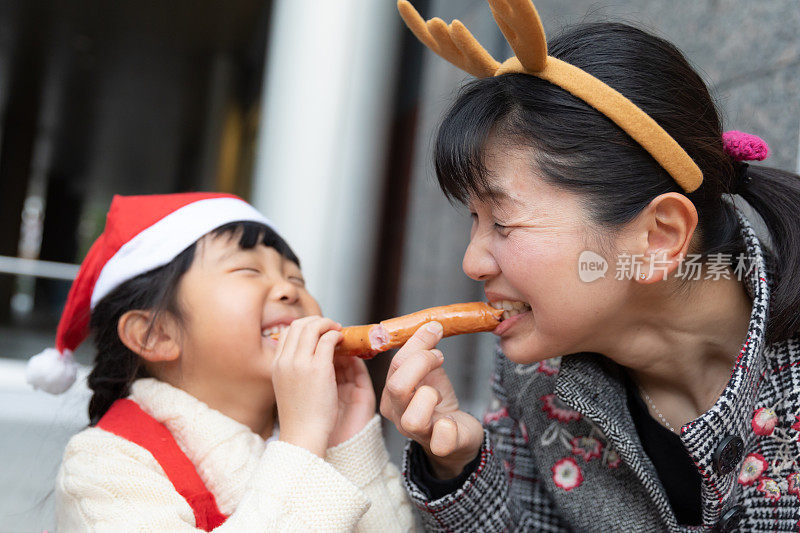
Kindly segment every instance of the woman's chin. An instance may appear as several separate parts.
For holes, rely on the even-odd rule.
[[[518,364],[529,364],[541,361],[553,357],[553,350],[546,350],[540,343],[536,342],[536,337],[533,333],[528,335],[513,335],[506,337],[501,337],[500,342],[500,347],[505,357],[511,361]]]
[[[522,339],[511,337],[507,338],[501,338],[500,343],[500,347],[505,357],[514,363],[523,364],[528,364],[539,360],[536,353]]]

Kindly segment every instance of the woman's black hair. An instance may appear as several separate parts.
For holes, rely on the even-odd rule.
[[[703,171],[703,184],[693,193],[684,193],[674,179],[637,143],[608,118],[559,87],[529,74],[511,74],[476,80],[465,86],[445,117],[439,129],[434,150],[434,164],[441,189],[451,201],[467,202],[469,195],[482,196],[490,183],[484,159],[487,142],[491,137],[516,146],[532,148],[533,160],[547,182],[574,192],[605,234],[611,234],[636,217],[656,196],[669,192],[683,193],[694,203],[699,216],[697,253],[706,259],[712,254],[729,254],[732,259],[746,252],[734,206],[727,195],[734,191],[738,167],[723,150],[721,121],[714,102],[704,82],[674,45],[642,30],[620,23],[605,22],[578,25],[549,41],[549,54],[580,68],[613,87],[645,111],[675,139]],[[786,339],[800,329],[800,218],[800,177],[780,170],[750,166],[746,171],[752,181],[741,194],[763,218],[771,234],[773,247],[766,250],[772,289],[770,316],[767,325],[767,338],[772,341]]]
[[[122,284],[98,302],[91,313],[90,328],[97,352],[93,368],[88,378],[88,384],[93,393],[89,406],[90,425],[95,425],[117,399],[126,397],[134,380],[148,375],[138,355],[125,346],[119,337],[117,330],[118,321],[125,312],[136,309],[153,311],[151,327],[162,313],[167,313],[180,322],[182,315],[177,299],[177,287],[181,278],[191,266],[195,256],[196,242],[167,264],[140,275]],[[272,229],[260,223],[244,221],[226,224],[210,232],[214,236],[239,236],[238,245],[244,249],[250,249],[259,244],[274,248],[284,257],[300,265],[299,259],[284,240]]]

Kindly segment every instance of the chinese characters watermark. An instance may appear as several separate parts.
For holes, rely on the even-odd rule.
[[[667,280],[669,277],[687,280],[706,280],[735,279],[742,281],[755,270],[756,259],[743,253],[736,255],[721,253],[708,254],[703,262],[703,254],[688,254],[670,274],[671,262],[652,255],[622,253],[618,255],[614,271],[614,280],[627,280],[648,278],[657,275],[659,279]],[[600,278],[605,278],[610,266],[604,257],[594,252],[588,250],[581,253],[578,260],[578,270],[580,279],[584,282],[592,282]]]

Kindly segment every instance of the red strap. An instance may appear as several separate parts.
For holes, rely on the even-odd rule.
[[[213,494],[207,489],[192,463],[179,447],[172,435],[166,427],[141,409],[134,401],[126,399],[118,399],[110,408],[96,426],[147,449],[161,466],[179,494],[184,497],[194,511],[197,527],[206,531],[210,531],[222,524],[228,518],[219,511]]]

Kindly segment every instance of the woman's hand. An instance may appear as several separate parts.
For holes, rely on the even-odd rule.
[[[340,325],[329,319],[313,316],[296,320],[281,334],[272,368],[272,379],[278,410],[280,429],[280,440],[305,448],[323,458],[329,440],[337,421],[337,384],[333,361],[334,347],[341,338]]]
[[[424,449],[438,478],[446,479],[458,476],[466,465],[475,458],[483,442],[483,429],[481,423],[471,415],[460,410],[457,398],[449,379],[441,366],[443,362],[443,354],[434,348],[442,337],[442,325],[436,322],[430,322],[418,330],[395,355],[389,369],[380,407],[382,415],[394,422],[400,433],[418,442]]]
[[[364,428],[364,427],[375,415],[376,400],[371,380],[364,361],[356,357],[335,357],[334,363],[338,393],[338,414],[336,424],[329,438],[328,447],[332,447],[348,440]]]

